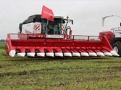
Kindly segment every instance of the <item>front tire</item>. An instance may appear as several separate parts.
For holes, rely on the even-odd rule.
[[[112,46],[115,52],[116,51],[121,57],[121,42],[120,41],[116,41],[118,42],[115,42]]]

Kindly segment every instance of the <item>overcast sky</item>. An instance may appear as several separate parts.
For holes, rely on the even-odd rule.
[[[18,29],[19,23],[20,23],[24,21],[24,20],[28,18],[28,16],[41,13],[42,7],[44,5],[53,10],[55,16],[63,16],[66,18],[67,14],[69,17],[69,18],[74,20],[74,23],[72,27],[73,33],[73,34],[88,35],[98,35],[99,32],[105,30],[110,29],[110,28],[119,26],[119,22],[121,21],[121,18],[119,18],[115,17],[106,19],[105,23],[105,27],[102,27],[102,17],[109,15],[121,15],[121,0],[0,0],[0,39],[6,39],[7,33],[16,33],[20,30]]]

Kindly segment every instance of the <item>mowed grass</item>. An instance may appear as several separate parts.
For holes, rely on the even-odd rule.
[[[0,49],[0,89],[3,90],[121,90],[121,58],[119,57],[110,57],[90,58],[66,58],[62,59],[46,58],[30,58],[24,57],[26,58],[17,57],[17,56],[13,58],[6,55],[4,49]]]

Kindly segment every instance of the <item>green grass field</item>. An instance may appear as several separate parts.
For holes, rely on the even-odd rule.
[[[119,57],[115,57],[87,58],[73,58],[57,59],[47,58],[43,59],[39,58],[38,59],[32,58],[26,58],[15,57],[13,58],[6,55],[4,49],[0,49],[0,90],[121,90],[121,58]]]
[[[0,49],[3,49],[5,45],[5,42],[0,42]]]

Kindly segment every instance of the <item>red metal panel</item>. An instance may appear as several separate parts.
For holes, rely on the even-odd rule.
[[[73,38],[72,39],[56,38],[55,39],[51,38],[45,38],[47,37],[42,35],[42,38],[35,37],[29,38],[30,34],[27,34],[27,38],[26,40],[24,39],[19,39],[21,38],[15,39],[11,39],[10,35],[9,33],[6,41],[6,52],[9,53],[10,51],[10,50],[14,49],[15,51],[15,48],[17,52],[36,52],[34,53],[40,52],[44,52],[42,53],[49,52],[53,52],[51,53],[59,52],[68,53],[77,52],[81,53],[82,52],[96,52],[103,51],[101,52],[109,51],[109,53],[112,49],[112,48],[106,37],[104,37],[100,40],[96,40],[91,38],[92,37],[87,36],[83,37],[87,39],[86,40],[82,39],[81,40],[81,35],[77,37],[73,36]],[[31,36],[33,36],[32,33]],[[40,35],[41,37],[41,34]]]

